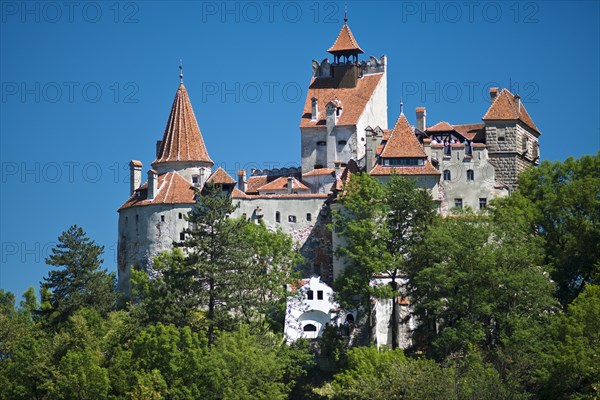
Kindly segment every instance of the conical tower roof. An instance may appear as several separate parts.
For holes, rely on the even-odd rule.
[[[342,28],[336,40],[332,46],[328,51],[333,54],[360,54],[365,52],[361,49],[353,35],[348,25],[345,23]]]
[[[157,158],[152,164],[153,167],[158,164],[174,162],[201,162],[214,164],[209,156],[200,130],[186,89],[183,83],[179,84],[171,110],[160,148]]]

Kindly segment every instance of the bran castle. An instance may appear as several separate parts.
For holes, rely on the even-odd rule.
[[[195,202],[195,189],[201,189],[208,181],[222,186],[239,205],[233,216],[263,221],[271,229],[281,229],[293,237],[306,261],[300,268],[307,279],[302,282],[325,291],[327,297],[305,302],[303,312],[287,313],[294,316],[294,322],[299,332],[292,337],[318,337],[333,317],[327,312],[333,305],[328,288],[344,269],[344,260],[336,258],[334,250],[344,242],[327,228],[330,212],[350,175],[362,171],[384,182],[393,174],[411,177],[430,192],[439,205],[439,213],[446,214],[452,207],[469,207],[476,210],[485,208],[490,199],[508,195],[515,188],[518,174],[526,168],[538,164],[540,132],[517,95],[506,89],[490,88],[490,105],[479,123],[453,124],[443,121],[428,126],[425,107],[416,108],[415,122],[412,126],[402,111],[392,127],[388,129],[387,108],[387,56],[358,60],[362,52],[346,21],[329,51],[333,60],[312,61],[312,74],[300,120],[301,150],[301,167],[269,170],[238,171],[236,180],[221,168],[215,169],[205,145],[186,88],[180,81],[163,136],[156,144],[156,158],[147,172],[147,181],[142,183],[142,163],[135,160],[130,161],[130,196],[119,209],[118,238],[118,273],[120,290],[129,291],[130,268],[145,269],[154,255],[172,247],[173,242],[183,239],[183,229],[188,226],[185,217]],[[378,343],[388,343],[387,326],[376,328]]]

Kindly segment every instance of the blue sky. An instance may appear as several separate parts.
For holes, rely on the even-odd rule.
[[[1,180],[0,205],[0,288],[20,294],[29,286],[37,286],[49,269],[43,261],[61,233],[72,224],[81,225],[92,239],[105,246],[105,268],[116,271],[117,208],[128,198],[128,163],[132,158],[142,160],[145,172],[154,158],[156,140],[161,138],[177,86],[179,59],[183,59],[185,81],[211,159],[233,174],[240,168],[300,165],[299,121],[313,59],[324,60],[343,23],[344,2],[218,2],[37,2],[1,1],[0,76],[2,87],[0,107]],[[420,2],[370,2],[352,1],[348,3],[349,24],[366,57],[388,55],[388,120],[396,120],[402,95],[408,120],[415,123],[414,108],[426,105],[429,125],[444,119],[452,124],[479,122],[489,104],[488,87],[513,85],[541,132],[541,159],[556,160],[596,153],[600,146],[600,10],[598,1],[570,2]]]

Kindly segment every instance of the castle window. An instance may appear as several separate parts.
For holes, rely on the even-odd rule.
[[[312,290],[308,290],[307,293],[307,299],[309,300],[313,300],[314,298],[314,292]]]
[[[307,221],[311,221],[312,220],[312,216],[311,213],[307,213],[306,215],[306,219]]]
[[[487,199],[485,198],[479,198],[479,208],[481,209],[485,209],[487,206]]]
[[[125,223],[129,222],[128,221],[128,217],[126,215],[125,219]]]
[[[324,291],[320,290],[318,291],[317,292],[317,299],[319,300],[323,300],[323,292]]]
[[[443,171],[443,179],[446,181],[450,181],[451,179],[451,174],[450,170],[447,169]]]
[[[524,135],[522,139],[522,151],[525,152],[528,150],[528,137]]]
[[[184,232],[180,232],[179,238],[181,239],[179,240],[183,240],[181,241],[185,240],[185,234]]]
[[[280,217],[280,213],[278,210],[275,215],[276,222],[279,223],[280,223],[281,219]]]
[[[247,219],[247,215],[248,214],[244,213],[243,212],[242,217],[245,221]]]
[[[319,164],[315,164],[314,167],[314,169],[319,169],[323,168],[323,165]]]
[[[463,206],[463,202],[462,198],[457,198],[455,199],[454,200],[455,204],[453,205],[457,208],[462,208]]]
[[[347,144],[347,141],[345,140],[339,140],[338,143],[338,145],[343,146]]]
[[[304,326],[303,330],[306,332],[316,332],[317,330],[315,325],[313,324],[308,324]]]
[[[136,224],[139,220],[139,216],[140,215],[136,214],[135,218],[136,220]]]
[[[473,181],[474,179],[474,171],[472,169],[468,169],[470,170],[467,170],[467,180],[469,181]]]
[[[506,140],[505,131],[503,130],[498,130],[497,133],[497,140],[500,141],[504,141]]]
[[[192,179],[192,183],[197,184],[198,182],[198,178],[197,176],[193,176]]]
[[[326,141],[319,141],[315,144],[318,146],[326,146]]]
[[[538,158],[539,156],[539,145],[536,143],[534,143],[533,148],[533,156],[534,158]]]
[[[178,214],[178,219],[183,219],[183,214],[181,213]]]
[[[289,215],[288,217],[288,221],[292,223],[295,223],[296,221],[296,216],[292,215]]]
[[[161,222],[165,222],[165,216],[163,215],[161,215]]]

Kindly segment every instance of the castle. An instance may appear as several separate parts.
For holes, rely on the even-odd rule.
[[[387,56],[358,60],[363,53],[346,20],[329,51],[333,60],[312,61],[312,74],[300,120],[301,150],[301,167],[269,170],[238,171],[236,180],[221,168],[214,169],[195,116],[188,93],[181,78],[162,139],[156,143],[156,158],[147,172],[147,181],[142,184],[142,164],[134,159],[130,163],[130,196],[119,209],[118,238],[118,272],[120,289],[128,292],[130,268],[144,269],[157,252],[171,248],[173,242],[182,240],[187,223],[184,217],[195,203],[195,188],[202,188],[207,181],[222,185],[239,205],[233,216],[264,221],[270,229],[280,229],[293,236],[307,262],[301,266],[304,276],[318,275],[325,284],[331,284],[344,269],[344,260],[334,257],[334,249],[343,242],[325,226],[330,220],[330,209],[351,174],[364,171],[384,182],[394,173],[415,178],[420,186],[427,189],[438,203],[440,213],[445,214],[453,207],[470,207],[475,210],[484,209],[491,198],[508,195],[515,188],[518,174],[527,167],[539,163],[539,131],[518,96],[506,89],[490,88],[490,105],[479,123],[453,124],[443,121],[428,126],[425,107],[416,108],[415,124],[411,125],[402,109],[392,128],[388,129],[387,112]]]

